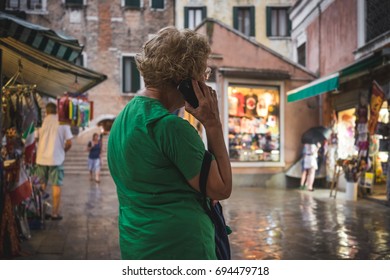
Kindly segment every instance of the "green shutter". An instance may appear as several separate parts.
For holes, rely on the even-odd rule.
[[[132,57],[131,60],[131,91],[132,93],[136,93],[140,88],[140,74],[138,69],[137,68],[134,57]]]
[[[125,0],[125,6],[128,7],[140,7],[140,0]]]
[[[127,74],[125,69],[126,67],[125,68],[126,57],[123,56],[122,59],[122,92],[125,93],[126,91],[125,79],[126,75]]]
[[[272,36],[272,8],[270,7],[266,7],[266,33],[268,37]]]
[[[152,8],[157,9],[164,9],[164,0],[152,0]]]
[[[238,7],[233,7],[233,28],[237,30],[238,30]]]
[[[290,36],[291,36],[292,27],[292,23],[289,17],[289,13],[287,13],[287,29],[288,27],[287,32],[288,30],[287,35]]]
[[[250,14],[250,36],[255,36],[255,8],[256,7],[252,6],[249,8]]]
[[[69,5],[69,4],[72,5],[83,5],[83,0],[66,0],[66,4]]]
[[[188,16],[189,9],[188,7],[184,7],[184,28],[188,28],[189,24],[189,14]]]
[[[202,20],[206,18],[207,18],[207,6],[203,6],[202,9]]]

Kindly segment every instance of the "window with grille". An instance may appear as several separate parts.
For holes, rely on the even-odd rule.
[[[164,0],[152,0],[151,3],[151,8],[154,9],[164,9]]]
[[[297,48],[297,51],[298,63],[303,66],[306,66],[306,43],[305,43],[301,45]]]
[[[136,66],[135,60],[134,56],[123,56],[122,59],[122,90],[123,94],[125,94],[136,93],[140,88],[141,83],[140,80],[140,74]]]
[[[389,31],[390,31],[390,1],[386,0],[387,1],[379,0],[366,0],[366,43],[377,37]]]
[[[267,15],[267,36],[270,37],[289,37],[291,33],[291,22],[289,18],[288,11],[289,7],[267,7],[266,11]]]
[[[202,22],[202,20],[206,18],[207,16],[207,7],[203,6],[205,7],[186,7],[184,8],[185,22],[184,27],[186,28],[193,29]]]

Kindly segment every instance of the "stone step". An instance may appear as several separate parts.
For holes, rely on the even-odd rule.
[[[64,164],[64,168],[65,174],[76,175],[89,175],[89,171],[87,166],[89,153],[87,150],[87,145],[90,140],[86,141],[79,139],[75,139],[72,144],[72,148],[67,152]],[[107,152],[106,154],[107,146],[107,139],[104,139],[103,144],[103,153],[102,155],[103,165],[101,168],[101,176],[110,176],[110,175],[107,163]]]
[[[70,162],[74,163],[78,161],[81,162],[87,162],[88,160],[88,156],[75,156],[69,157],[67,156],[65,160],[65,164],[66,162]],[[108,157],[104,156],[103,155],[102,160],[106,162]]]
[[[82,171],[78,170],[80,171],[72,170],[64,170],[65,176],[72,175],[83,175],[87,176],[89,175],[89,171],[87,170]],[[100,176],[111,176],[109,172],[110,171],[102,171],[100,174]]]

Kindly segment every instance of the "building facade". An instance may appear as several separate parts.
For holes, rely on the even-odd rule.
[[[292,0],[247,0],[243,1],[233,0],[228,1],[220,0],[215,1],[207,0],[186,0],[182,1],[176,1],[175,16],[175,21],[178,28],[194,28],[202,22],[206,18],[213,18],[241,32],[247,36],[278,52],[287,57],[291,57],[291,42],[290,37],[291,23],[289,19],[288,12],[292,5]]]
[[[84,47],[82,56],[77,59],[76,63],[107,75],[106,81],[88,92],[89,99],[94,101],[94,115],[101,121],[105,116],[110,117],[116,116],[125,105],[144,84],[134,63],[134,56],[145,41],[162,27],[174,24],[174,1],[170,0],[112,0],[108,1],[94,0],[58,0],[54,1],[40,0],[6,0],[5,12],[25,11],[25,19],[30,22],[49,27],[54,30],[58,30],[77,38]],[[77,83],[74,84],[75,90],[77,92]]]
[[[388,101],[390,97],[390,20],[388,16],[390,9],[390,1],[364,0],[334,0],[312,1],[300,0],[295,2],[290,13],[292,28],[293,59],[318,75],[319,79],[301,88],[296,89],[288,93],[287,100],[305,106],[310,104],[319,108],[318,113],[319,124],[331,127],[338,136],[338,140],[333,143],[337,152],[336,158],[346,159],[356,157],[368,162],[369,167],[365,171],[373,174],[374,184],[388,182],[388,132],[378,131],[378,127],[388,127],[389,118],[388,107]],[[368,112],[367,116],[363,116],[361,112]]]
[[[9,0],[5,9],[10,11],[20,9],[24,9],[28,21],[52,28],[74,36],[84,45],[84,53],[76,62],[107,75],[107,81],[87,92],[95,105],[95,117],[99,120],[115,116],[144,84],[135,66],[134,56],[146,40],[164,26],[175,25],[179,28],[187,27],[192,28],[208,36],[212,49],[210,64],[214,72],[208,84],[218,90],[225,136],[233,168],[235,185],[256,186],[265,184],[265,180],[276,174],[281,174],[294,163],[299,156],[301,149],[300,136],[306,127],[312,126],[320,121],[314,112],[318,109],[298,103],[286,103],[286,92],[309,82],[316,78],[316,74],[286,57],[291,56],[290,24],[287,16],[292,1],[187,1],[117,0],[113,1],[83,0],[34,1],[30,0]]]

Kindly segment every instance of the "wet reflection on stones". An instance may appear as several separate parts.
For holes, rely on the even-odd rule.
[[[390,208],[367,200],[359,200],[355,202],[344,201],[341,194],[337,200],[328,197],[329,190],[317,190],[313,193],[283,188],[234,188],[231,198],[222,202],[227,223],[232,228],[233,232],[230,236],[232,255],[232,259],[301,259],[305,260],[316,259],[390,259],[390,222],[388,218],[390,214]]]

